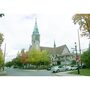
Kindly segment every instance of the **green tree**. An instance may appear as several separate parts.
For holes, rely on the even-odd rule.
[[[9,61],[5,63],[6,68],[7,67],[11,67],[13,65],[12,61]]]
[[[1,44],[2,44],[4,40],[3,35],[4,34],[0,33],[0,47],[1,49]]]
[[[22,67],[24,66],[22,64],[19,57],[17,57],[13,59],[12,62],[12,66],[21,68]]]
[[[34,50],[29,51],[28,55],[28,59],[30,63],[30,64],[37,65],[35,66],[40,67],[42,65],[46,65],[47,67],[50,63],[49,53],[48,55],[47,51],[43,51],[32,49]]]
[[[76,65],[76,60],[72,60],[71,63],[71,65]]]
[[[35,65],[39,62],[41,58],[41,54],[40,50],[36,50],[34,49],[28,52],[28,62],[29,60],[30,64],[34,64]]]
[[[88,50],[84,52],[81,56],[81,61],[85,64],[87,68],[90,68],[90,50]]]
[[[0,69],[3,67],[4,63],[4,59],[3,54],[1,49],[0,52]]]
[[[44,65],[50,65],[51,62],[50,59],[48,52],[45,50],[44,49],[41,53],[41,61],[42,61]]]

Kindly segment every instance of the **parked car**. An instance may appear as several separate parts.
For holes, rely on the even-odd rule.
[[[63,66],[53,66],[51,69],[52,72],[55,73],[59,72],[66,71],[66,68]]]
[[[51,69],[52,72],[54,73],[59,72],[59,66],[53,66]]]
[[[64,66],[59,66],[59,71],[61,72],[66,71],[66,67]]]
[[[77,70],[79,68],[77,66],[73,66],[72,68],[71,66],[71,70]]]
[[[66,67],[66,71],[67,69],[68,71],[73,69],[72,68],[71,66],[64,66]]]

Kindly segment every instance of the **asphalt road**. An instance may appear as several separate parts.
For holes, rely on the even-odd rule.
[[[52,71],[42,70],[31,70],[17,69],[10,68],[6,69],[6,76],[55,76],[55,73],[50,72]]]

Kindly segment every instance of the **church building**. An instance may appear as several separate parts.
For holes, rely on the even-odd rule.
[[[67,46],[65,45],[61,45],[63,46],[56,47],[55,40],[54,42],[54,46],[52,47],[47,47],[43,46],[42,48],[40,45],[40,36],[37,23],[37,19],[35,19],[35,24],[34,29],[32,35],[32,45],[30,49],[34,49],[32,48],[39,50],[47,50],[49,52],[52,63],[52,65],[69,65],[70,64],[72,60],[72,56]]]

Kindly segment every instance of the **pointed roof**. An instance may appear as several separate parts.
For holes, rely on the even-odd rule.
[[[37,23],[37,18],[35,18],[35,24],[33,34],[39,34]]]

